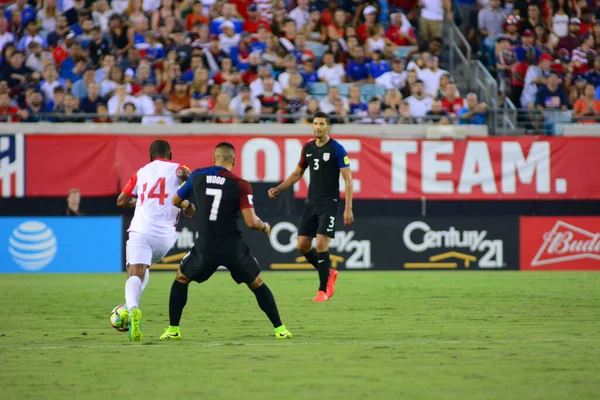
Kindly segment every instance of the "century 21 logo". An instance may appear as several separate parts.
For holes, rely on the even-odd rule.
[[[346,269],[367,269],[372,268],[371,257],[371,242],[368,240],[358,240],[354,239],[355,231],[340,231],[335,233],[335,236],[330,244],[330,248],[335,250],[340,253],[351,253],[344,264]],[[295,225],[289,222],[281,222],[274,225],[271,230],[270,239],[270,243],[275,250],[281,253],[288,253],[296,251],[297,243],[297,229]],[[282,243],[279,237],[283,230],[291,233],[288,243]]]
[[[486,239],[488,232],[485,230],[480,231],[474,230],[466,230],[460,231],[451,225],[447,230],[434,230],[426,223],[422,221],[414,221],[407,225],[403,233],[403,241],[406,247],[410,250],[417,253],[423,252],[427,250],[463,248],[470,252],[485,252],[478,264],[480,268],[501,268],[504,266],[503,253],[503,241]]]

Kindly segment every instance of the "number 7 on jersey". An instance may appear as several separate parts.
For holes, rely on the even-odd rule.
[[[213,196],[214,198],[212,203],[211,210],[209,217],[210,222],[211,221],[216,221],[218,216],[218,213],[222,197],[222,189],[208,188],[206,190],[206,195],[209,196]]]

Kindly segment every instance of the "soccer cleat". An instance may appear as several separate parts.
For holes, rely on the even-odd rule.
[[[137,342],[142,341],[143,336],[140,325],[142,317],[142,313],[140,309],[136,307],[132,308],[134,309],[129,310],[129,337],[130,341]]]
[[[293,334],[289,331],[288,331],[284,324],[274,329],[276,339],[291,339]]]
[[[329,298],[326,292],[324,291],[319,290],[316,296],[314,297],[312,301],[315,302],[325,302],[329,300]]]
[[[329,298],[330,298],[334,295],[335,291],[335,284],[339,273],[338,271],[334,269],[330,269],[330,273],[327,284],[327,289],[326,293]]]
[[[165,330],[165,332],[160,336],[159,340],[163,341],[166,340],[181,340],[182,336],[179,327],[170,327]]]

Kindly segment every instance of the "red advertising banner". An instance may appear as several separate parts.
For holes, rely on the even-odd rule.
[[[479,199],[600,199],[600,179],[586,172],[597,171],[600,138],[485,138],[460,141],[442,140],[437,141],[384,139],[337,135],[335,139],[345,147],[350,157],[356,198],[361,199]],[[86,196],[116,194],[134,172],[149,161],[148,147],[157,136],[55,135],[28,135],[26,139],[27,163],[26,195],[61,196],[71,187],[79,187]],[[237,163],[233,171],[249,181],[282,181],[293,171],[299,159],[302,146],[308,137],[211,136],[173,136],[168,138],[173,150],[174,159],[185,163],[194,168],[210,165],[213,147],[220,141],[230,141],[237,149]],[[306,195],[309,173],[295,188],[296,196],[301,197]]]
[[[520,262],[521,270],[600,270],[600,217],[520,217]]]

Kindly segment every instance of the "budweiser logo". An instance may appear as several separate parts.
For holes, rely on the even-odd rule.
[[[552,230],[543,234],[544,243],[538,251],[531,263],[532,267],[582,259],[591,259],[600,260],[600,232],[590,232],[571,224],[558,220]]]

